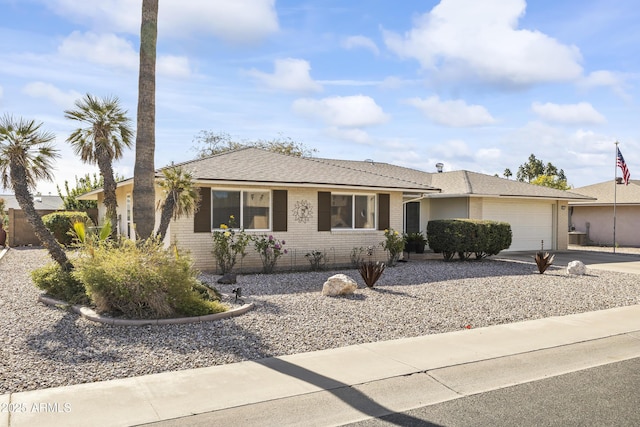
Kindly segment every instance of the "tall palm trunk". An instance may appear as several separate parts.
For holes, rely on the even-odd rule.
[[[158,0],[142,0],[142,18],[140,38],[140,53],[139,86],[137,117],[136,152],[134,171],[133,202],[133,217],[137,235],[144,240],[151,237],[155,223],[155,188],[154,184],[155,170],[154,164],[155,144],[155,76],[157,33]]]
[[[53,235],[46,227],[43,222],[41,217],[37,213],[33,203],[33,199],[27,184],[27,175],[23,165],[13,161],[10,164],[10,176],[12,181],[16,199],[21,209],[23,210],[28,221],[31,225],[36,235],[48,251],[50,255],[61,267],[65,271],[71,271],[73,267],[66,254]]]

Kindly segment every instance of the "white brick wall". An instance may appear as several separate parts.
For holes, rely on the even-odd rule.
[[[277,269],[306,268],[310,265],[304,254],[312,250],[326,251],[328,265],[350,263],[350,255],[353,248],[372,246],[376,248],[373,260],[385,260],[387,255],[380,245],[384,238],[384,231],[370,230],[341,230],[322,232],[317,231],[318,206],[317,195],[318,189],[288,188],[288,231],[268,233],[280,240],[285,240],[288,253],[279,259]],[[172,222],[168,233],[172,243],[176,243],[180,249],[189,250],[197,268],[207,271],[215,271],[216,265],[212,253],[213,240],[210,233],[193,233],[193,217],[185,217]],[[403,222],[402,193],[396,192],[390,195],[390,224],[392,228],[401,232]],[[258,270],[261,266],[261,261],[251,243],[247,249],[247,255],[242,262],[238,261],[237,270]],[[312,207],[312,216],[306,223],[297,221],[293,213],[296,202],[307,200]],[[264,234],[260,232],[248,234]]]

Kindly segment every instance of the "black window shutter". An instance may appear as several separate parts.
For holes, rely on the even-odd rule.
[[[273,200],[273,206],[272,229],[275,232],[279,231],[286,232],[288,224],[287,220],[288,208],[288,204],[287,197],[288,193],[287,190],[273,190],[272,194]]]
[[[201,198],[199,207],[198,211],[194,214],[194,233],[211,232],[211,189],[207,187],[201,187],[197,190],[199,190]]]
[[[331,192],[318,192],[318,231],[331,231]]]
[[[378,195],[378,230],[384,230],[390,228],[390,194],[382,193]]]

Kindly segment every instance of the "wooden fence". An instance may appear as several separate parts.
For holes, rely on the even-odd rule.
[[[7,245],[12,247],[21,246],[40,246],[41,243],[35,234],[31,225],[27,220],[23,210],[9,209],[9,225],[7,231]],[[90,209],[86,212],[92,219],[95,222],[97,218],[97,209]],[[56,212],[56,210],[37,210],[37,212],[41,217],[50,213]]]

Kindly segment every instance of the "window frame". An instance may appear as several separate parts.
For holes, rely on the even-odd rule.
[[[378,193],[354,192],[330,192],[331,204],[331,209],[333,209],[333,196],[351,196],[351,227],[333,227],[332,218],[330,230],[334,232],[372,231],[377,230],[378,216]],[[356,227],[356,196],[364,196],[368,198],[373,196],[373,201],[372,205],[374,220],[371,227]]]
[[[240,193],[239,201],[240,203],[239,209],[240,213],[240,217],[235,219],[238,226],[233,229],[236,230],[240,230],[244,221],[244,201],[245,193],[249,192],[260,193],[265,193],[269,195],[268,216],[268,228],[245,228],[244,231],[259,232],[272,231],[273,207],[273,189],[248,188],[222,187],[210,187],[211,198],[210,203],[210,215],[211,231],[220,231],[219,224],[218,227],[214,227],[214,192],[236,192]]]

